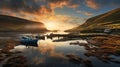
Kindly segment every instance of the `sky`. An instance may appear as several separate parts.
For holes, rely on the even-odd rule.
[[[120,0],[0,0],[0,14],[4,15],[8,15],[22,18],[30,20],[44,23],[47,28],[47,29],[52,30],[64,30],[72,28],[84,23],[88,18],[96,16],[104,13],[117,8],[120,8]]]

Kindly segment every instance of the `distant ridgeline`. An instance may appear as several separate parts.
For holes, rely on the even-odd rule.
[[[68,32],[86,32],[84,33],[88,32],[86,33],[97,32],[95,33],[102,32],[111,32],[115,33],[120,32],[120,8],[116,8],[118,9],[115,9],[106,13],[100,15],[90,18],[83,24],[77,27],[67,30],[65,31]]]
[[[32,21],[28,20],[15,17],[3,15],[0,15],[0,32],[43,32],[47,31],[47,30],[44,25],[43,23],[39,22]]]

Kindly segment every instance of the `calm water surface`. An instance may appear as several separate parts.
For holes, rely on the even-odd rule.
[[[26,58],[27,56],[28,64],[32,67],[90,67],[92,66],[87,66],[83,63],[77,63],[73,61],[69,61],[71,60],[65,55],[69,55],[71,54],[79,57],[83,59],[89,59],[92,63],[93,67],[120,67],[120,64],[112,63],[113,62],[107,63],[101,61],[97,58],[93,56],[88,57],[83,54],[89,51],[87,50],[86,50],[84,46],[76,45],[70,45],[71,42],[74,42],[79,41],[81,43],[87,43],[87,41],[85,40],[80,39],[67,41],[59,42],[54,42],[52,41],[57,39],[59,38],[53,38],[53,40],[49,39],[46,38],[45,40],[38,40],[37,45],[38,43],[38,47],[33,46],[33,47],[31,46],[27,47],[21,44],[20,43],[17,47],[16,45],[15,48],[11,51],[22,51],[22,56],[23,54]],[[120,60],[120,59],[119,55],[118,57],[113,55],[110,56],[113,57],[117,59],[118,60]]]

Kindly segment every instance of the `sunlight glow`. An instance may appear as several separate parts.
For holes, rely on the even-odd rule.
[[[70,29],[77,26],[76,24],[71,24],[66,21],[67,20],[62,17],[56,17],[50,16],[52,17],[49,17],[45,19],[42,20],[42,21],[47,29],[50,30],[59,30],[63,31],[69,29]],[[39,21],[41,21],[40,19]]]
[[[46,24],[45,22],[45,27],[46,25],[47,29],[51,30],[55,30],[57,26],[56,25],[54,22],[47,22]]]
[[[46,22],[44,24],[47,29],[50,30],[63,30],[64,29],[63,25],[65,24],[61,24],[59,20],[58,22],[55,18],[55,20],[46,20],[42,22]]]

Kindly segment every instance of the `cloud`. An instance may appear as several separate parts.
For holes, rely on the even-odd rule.
[[[0,13],[4,15],[16,16],[16,15],[15,11],[13,14],[10,10],[9,12],[5,10],[0,10]]]
[[[40,14],[39,15],[43,14],[41,15],[46,14],[52,14],[53,16],[54,12],[54,9],[57,8],[61,8],[65,6],[69,7],[70,8],[77,8],[78,6],[78,4],[73,4],[72,5],[71,0],[3,0],[1,1],[0,2],[0,10],[12,11],[16,12],[20,13],[19,12],[23,11],[24,12],[38,14],[36,15]]]
[[[93,13],[89,12],[85,12],[83,13],[87,16],[93,16]]]
[[[83,11],[79,10],[76,10],[77,13],[81,13]]]
[[[77,9],[75,8],[79,7],[79,4],[73,4],[68,6],[71,8]]]
[[[49,6],[53,9],[58,7],[62,8],[63,6],[67,6],[69,4],[70,0],[48,0],[49,4]]]
[[[70,8],[74,8],[74,9],[78,7],[80,5],[78,4],[74,4],[73,5],[72,0],[49,0],[48,3],[49,1],[49,5],[52,9],[57,8],[61,8],[65,6],[69,7]]]
[[[94,0],[85,0],[86,5],[91,8],[94,9],[98,9],[99,8],[99,4]]]
[[[38,14],[49,14],[54,12],[48,7],[45,5],[39,4],[38,5],[39,1],[41,2],[42,1],[43,4],[44,2],[42,0],[4,0],[0,2],[0,9],[3,10],[11,11],[18,12],[18,13],[23,11],[24,12]]]
[[[91,12],[79,10],[76,10],[77,13],[83,14],[87,16],[93,16],[93,13]]]
[[[26,19],[32,20],[34,21],[38,21],[42,22],[46,25],[51,22],[55,24],[56,24],[57,28],[56,26],[56,29],[61,29],[61,30],[65,29],[63,30],[68,29],[74,27],[82,22],[83,22],[83,18],[82,20],[81,17],[77,17],[65,15],[54,15],[56,14],[55,11],[56,8],[62,8],[67,7],[65,8],[75,9],[79,7],[80,6],[80,2],[77,2],[77,0],[76,1],[75,3],[75,0],[0,0],[0,13],[3,14],[7,15],[14,16]]]
[[[44,23],[47,27],[51,27],[48,29],[52,28],[50,29],[55,29],[64,30],[69,29],[73,27],[75,27],[75,26],[80,24],[81,21],[82,23],[81,19],[82,21],[81,17],[70,16],[66,15],[52,15],[45,17],[41,19],[37,18],[35,19],[39,21],[40,19],[43,23],[44,21]],[[55,26],[52,26],[53,25]]]

